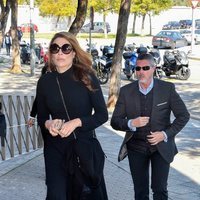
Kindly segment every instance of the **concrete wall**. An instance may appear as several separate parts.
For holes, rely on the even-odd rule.
[[[163,24],[167,23],[169,21],[178,21],[182,19],[192,19],[192,9],[189,7],[174,7],[170,9],[162,12],[157,16],[152,16],[152,33],[155,34],[161,30]],[[63,19],[58,25],[58,29],[55,29],[56,24],[56,20],[55,18],[47,17],[43,17],[39,16],[39,10],[35,7],[34,12],[32,19],[33,23],[37,24],[39,29],[39,32],[46,32],[64,30],[68,30],[68,26],[67,25],[68,23],[67,19]],[[29,6],[19,6],[18,15],[18,23],[19,25],[23,23],[29,23],[30,21],[30,11]],[[116,33],[117,28],[118,16],[119,15],[110,13],[106,18],[107,22],[110,24],[112,33]],[[141,32],[141,25],[142,17],[137,17],[136,24],[136,33],[140,34]],[[149,33],[149,18],[150,17],[146,16],[145,23],[145,28],[144,33],[147,34]],[[131,14],[129,18],[128,31],[130,34],[132,30],[133,19],[133,15]],[[196,8],[194,14],[194,19],[200,19],[200,8]],[[98,14],[99,13],[95,13],[94,18],[95,21],[103,21],[103,16]],[[10,26],[10,23],[8,23],[8,30]],[[90,20],[88,19],[87,18],[86,23]]]
[[[178,21],[182,19],[192,19],[192,9],[189,7],[173,7],[173,8],[166,11],[161,12],[160,15],[154,16],[152,16],[152,33],[155,34],[161,30],[163,25],[167,23],[169,21]],[[111,29],[114,33],[117,29],[118,15],[114,14],[109,14],[107,17],[107,22],[109,22],[111,26]],[[136,22],[136,31],[139,35],[141,32],[142,17],[137,17]],[[131,33],[132,31],[133,17],[135,17],[131,14],[129,17],[128,32]],[[150,17],[146,16],[145,23],[145,31],[144,29],[145,34],[148,34],[149,32],[149,18]],[[194,18],[196,19],[200,19],[200,8],[196,8],[194,14],[195,14]],[[102,22],[102,16],[95,15],[95,20],[101,20]]]

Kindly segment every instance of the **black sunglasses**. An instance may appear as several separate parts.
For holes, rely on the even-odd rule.
[[[55,43],[54,43],[50,45],[50,53],[55,54],[57,54],[61,48],[62,53],[66,54],[70,54],[73,49],[71,45],[69,44],[65,44],[60,47],[60,46]]]
[[[145,71],[148,71],[150,68],[150,66],[146,66],[140,67],[141,66],[136,66],[135,69],[136,71],[140,71],[141,69]]]

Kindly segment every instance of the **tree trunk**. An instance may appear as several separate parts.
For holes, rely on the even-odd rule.
[[[132,30],[132,34],[135,34],[135,29],[136,23],[137,13],[134,13],[133,25]]]
[[[121,0],[121,3],[120,8],[118,21],[117,32],[115,43],[115,48],[114,53],[111,70],[111,77],[109,90],[109,94],[108,101],[107,105],[109,109],[113,109],[116,103],[118,96],[121,84],[121,69],[122,55],[126,39],[127,30],[128,22],[130,11],[131,0]]]
[[[10,0],[7,0],[6,3],[5,7],[4,8],[4,4],[3,0],[0,0],[1,11],[0,16],[0,49],[1,49],[3,41],[4,35],[5,35],[5,31],[7,24],[7,22],[10,10]]]
[[[108,37],[106,23],[106,15],[104,11],[103,15],[104,29],[104,38],[107,38]]]
[[[142,21],[141,32],[141,36],[145,35],[144,34],[144,25],[146,14],[145,14],[143,15],[142,16]]]
[[[60,16],[57,16],[55,27],[56,31],[57,29],[60,18]]]
[[[151,13],[148,14],[149,18],[149,22],[150,26],[149,35],[152,36],[152,26]]]
[[[12,73],[20,73],[22,72],[21,67],[20,54],[19,43],[17,35],[17,27],[18,9],[18,0],[12,0],[11,3],[11,30],[12,44],[12,56],[13,60],[11,70]]]
[[[67,24],[67,28],[68,30],[71,25],[72,23],[72,17],[70,16],[68,16]]]
[[[87,10],[88,0],[78,0],[78,5],[76,13],[76,16],[69,30],[69,32],[70,32],[75,35],[77,35],[79,32],[85,21]]]

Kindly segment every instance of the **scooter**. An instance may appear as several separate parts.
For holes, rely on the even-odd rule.
[[[163,58],[163,64],[162,69],[165,73],[166,76],[176,75],[177,78],[181,80],[186,80],[190,77],[191,73],[190,69],[189,68],[189,62],[187,54],[183,51],[175,50],[171,51],[165,51]]]

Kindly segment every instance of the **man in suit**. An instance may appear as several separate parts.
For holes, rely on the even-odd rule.
[[[154,73],[156,66],[153,56],[149,54],[142,54],[137,58],[136,67],[135,69],[138,80],[131,83],[121,88],[114,112],[111,121],[111,125],[114,129],[127,132],[126,133],[124,140],[120,149],[118,160],[121,161],[128,155],[129,163],[134,185],[135,196],[135,200],[149,200],[149,167],[151,162],[151,185],[154,200],[167,200],[168,198],[167,183],[170,165],[175,155],[178,151],[175,142],[175,137],[188,122],[190,116],[184,103],[176,91],[173,83],[167,82],[153,78]],[[171,121],[170,116],[172,112],[175,118]]]

